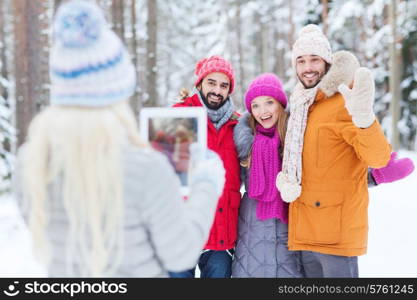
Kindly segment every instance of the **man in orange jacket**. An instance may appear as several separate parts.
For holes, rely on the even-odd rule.
[[[367,250],[368,218],[368,199],[367,176],[368,167],[377,168],[385,167],[390,158],[391,148],[385,137],[373,111],[374,95],[374,82],[371,71],[365,68],[360,68],[358,61],[350,52],[342,51],[333,54],[327,39],[317,25],[308,25],[301,30],[300,36],[293,46],[293,62],[299,81],[290,99],[290,116],[286,138],[282,171],[277,175],[277,185],[284,201],[290,202],[290,214],[288,246],[290,250],[299,250],[302,264],[306,277],[358,277],[358,267],[357,256],[365,254]]]

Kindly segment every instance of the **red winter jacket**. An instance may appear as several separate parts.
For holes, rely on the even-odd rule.
[[[233,137],[233,130],[239,116],[236,111],[229,120],[218,130],[214,126],[212,122],[208,119],[208,148],[216,152],[222,159],[226,173],[226,181],[223,193],[219,199],[214,222],[210,232],[209,238],[204,249],[217,250],[224,250],[234,248],[237,237],[237,232],[238,210],[241,196],[240,191],[240,166],[237,152]],[[202,106],[197,93],[192,96],[185,99],[181,102],[174,105],[174,107],[183,107]]]

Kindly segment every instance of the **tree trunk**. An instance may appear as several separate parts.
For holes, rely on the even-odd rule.
[[[50,8],[51,10],[51,2],[43,2],[42,3],[39,8],[40,10],[38,14],[40,31],[38,34],[39,38],[40,47],[38,56],[40,56],[40,66],[42,75],[40,83],[40,98],[35,100],[38,102],[37,108],[37,112],[42,107],[50,103],[50,92],[49,85],[50,81],[49,72],[49,63],[50,43],[51,45],[50,37],[48,33],[53,23],[53,18],[47,14]]]
[[[244,57],[242,43],[242,34],[241,13],[241,2],[239,0],[235,1],[236,5],[236,15],[235,19],[236,25],[235,31],[236,29],[236,39],[238,54],[238,59],[239,79],[238,78],[239,85],[239,91],[240,99],[243,98],[243,95],[245,91],[245,80],[244,61]],[[242,103],[241,101],[237,101],[237,102]]]
[[[10,110],[9,88],[9,84],[1,81],[9,82],[9,72],[8,68],[7,59],[6,49],[7,41],[6,37],[8,33],[6,30],[6,25],[4,21],[6,17],[6,5],[5,1],[1,1],[0,4],[0,77],[2,80],[0,80],[0,99],[2,99],[0,103],[1,107],[4,105],[7,110]],[[6,128],[0,125],[1,134],[3,138],[2,144],[1,159],[6,161],[5,153],[10,153],[12,149],[11,140],[10,135],[12,134]],[[10,118],[6,121],[11,121]],[[4,118],[3,114],[1,118]],[[6,120],[2,120],[3,122]]]
[[[37,113],[37,101],[41,100],[42,92],[42,55],[41,40],[40,36],[41,28],[39,16],[42,12],[42,1],[13,0],[14,10],[15,51],[15,58],[16,106],[17,142],[19,147],[24,142],[27,132],[28,126],[32,118]]]
[[[400,107],[401,91],[400,87],[401,75],[401,69],[402,60],[400,48],[402,43],[399,43],[397,34],[396,29],[396,0],[391,0],[389,7],[389,17],[391,28],[392,39],[389,50],[390,52],[390,58],[389,63],[390,69],[389,88],[391,96],[391,103],[390,107],[392,119],[392,123],[391,144],[394,151],[398,150],[400,146],[400,140],[398,126],[398,122],[400,119]]]
[[[54,0],[54,14],[55,14],[57,10],[62,3],[64,1],[60,0]]]
[[[293,5],[293,1],[288,1],[289,9],[289,17],[288,21],[290,25],[290,29],[288,33],[288,41],[290,49],[292,49],[295,39],[295,27],[293,15],[294,11]]]
[[[269,47],[268,43],[269,37],[269,33],[268,26],[263,22],[261,22],[260,25],[261,35],[260,33],[261,39],[260,43],[261,45],[261,73],[270,72],[272,71],[270,70],[269,69],[269,57],[268,53]]]
[[[164,64],[165,70],[160,76],[163,76],[164,88],[164,94],[159,96],[164,98],[161,98],[161,105],[166,105],[170,103],[170,101],[175,101],[176,99],[171,96],[174,88],[173,89],[172,84],[170,78],[172,75],[173,70],[175,70],[175,65],[174,67],[175,62],[171,59],[170,54],[164,54],[166,61]],[[163,39],[165,40],[165,44],[168,49],[176,49],[173,42],[176,34],[174,30],[165,30],[165,34]],[[164,20],[159,24],[160,27],[169,28],[174,25],[172,20]],[[164,25],[160,24],[164,22],[166,23]],[[178,97],[178,95],[175,96]]]
[[[273,73],[278,75],[282,80],[283,82],[287,82],[287,76],[286,72],[287,68],[291,68],[291,65],[287,67],[287,60],[285,56],[287,50],[286,48],[282,48],[282,46],[280,45],[281,48],[277,48],[276,46],[278,42],[284,40],[284,37],[282,33],[278,32],[278,30],[274,29],[274,45],[273,49],[274,57],[274,62],[272,70]]]
[[[138,56],[137,51],[138,49],[136,25],[137,27],[136,5],[136,0],[131,0],[131,14],[132,30],[131,45],[131,49],[132,61],[135,68],[136,74],[137,82],[134,94],[131,98],[130,100],[130,104],[133,110],[135,117],[138,118],[140,109],[140,106],[141,102],[139,98],[138,87],[139,78],[138,67]]]
[[[8,69],[6,53],[6,37],[5,24],[4,20],[6,15],[5,10],[5,2],[1,0],[0,5],[0,78],[4,78],[3,79],[8,81]],[[8,87],[6,86],[0,81],[0,97],[2,97],[6,102],[8,99]]]
[[[274,15],[272,23],[272,44],[273,62],[272,73],[277,74],[281,78],[283,82],[287,82],[287,69],[291,68],[291,64],[289,67],[287,62],[286,54],[293,45],[288,44],[287,39],[286,32],[285,34],[280,30],[280,26],[284,20],[282,16],[278,17]],[[283,2],[273,7],[275,11],[284,9],[286,4]]]
[[[125,42],[124,33],[125,33],[124,22],[124,13],[123,15],[124,9],[124,5],[123,0],[112,0],[111,8],[112,12],[112,17],[113,29],[122,41]]]
[[[146,106],[155,106],[158,104],[157,83],[157,0],[147,0],[147,9],[148,17],[146,25],[147,29],[146,54],[146,91],[147,93]]]
[[[253,33],[253,43],[255,47],[256,51],[255,56],[254,54],[255,73],[256,75],[262,72],[262,42],[262,33],[261,16],[259,12],[255,10],[254,17],[254,22],[255,26],[257,26],[255,31]]]
[[[328,29],[328,0],[323,0],[321,1],[322,5],[322,17],[323,31],[324,35],[327,35]]]

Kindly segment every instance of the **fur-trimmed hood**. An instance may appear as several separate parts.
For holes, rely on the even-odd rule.
[[[238,153],[239,159],[242,160],[246,159],[252,147],[253,142],[254,138],[254,134],[252,128],[251,129],[248,122],[250,114],[249,112],[245,112],[239,119],[237,124],[234,129],[234,140]]]

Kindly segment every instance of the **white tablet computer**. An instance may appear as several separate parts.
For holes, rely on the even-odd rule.
[[[207,111],[202,107],[153,107],[151,108],[142,108],[140,112],[140,133],[143,139],[147,140],[154,149],[164,154],[172,165],[180,179],[182,187],[183,195],[187,196],[188,190],[188,171],[190,154],[189,147],[191,143],[196,143],[204,150],[207,146]]]

